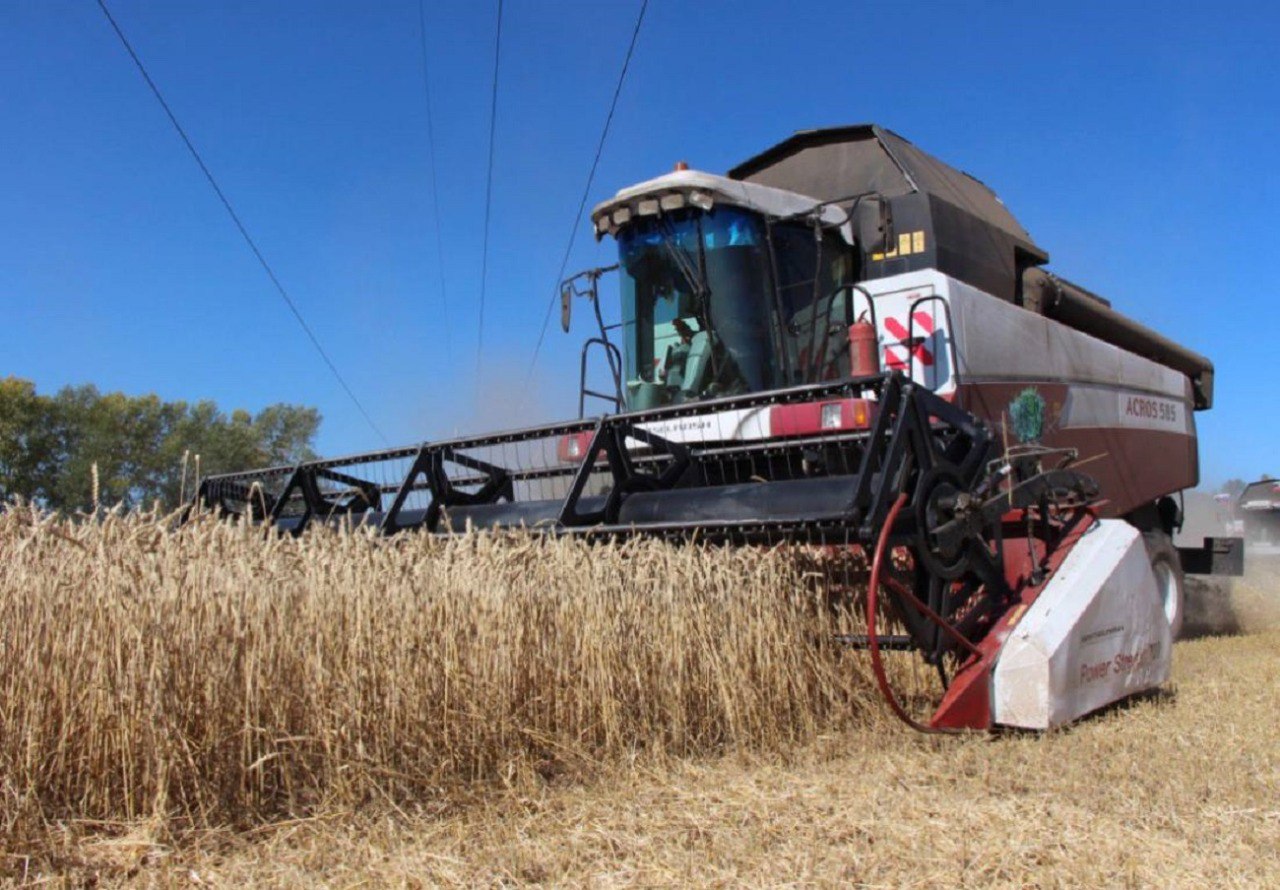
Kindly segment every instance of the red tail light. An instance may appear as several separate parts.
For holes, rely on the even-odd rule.
[[[557,457],[563,463],[578,463],[583,461],[594,433],[588,431],[561,436],[557,444]]]
[[[773,406],[770,411],[770,430],[772,436],[780,437],[804,435],[833,430],[862,430],[870,428],[873,401],[853,398],[811,403]]]

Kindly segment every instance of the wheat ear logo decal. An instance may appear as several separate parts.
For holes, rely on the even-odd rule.
[[[1026,388],[1009,403],[1009,415],[1012,425],[1012,431],[1020,443],[1034,443],[1040,440],[1044,432],[1045,412],[1045,400],[1035,388]]]

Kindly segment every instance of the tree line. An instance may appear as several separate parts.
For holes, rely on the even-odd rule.
[[[193,490],[197,455],[201,474],[227,472],[278,464],[290,464],[316,457],[312,449],[322,416],[314,408],[275,403],[253,414],[244,410],[223,411],[212,401],[164,401],[155,395],[131,396],[121,393],[101,393],[94,385],[68,386],[52,395],[39,394],[31,381],[11,377],[0,380],[0,504],[19,497],[58,511],[88,510],[94,506],[93,468],[97,468],[99,504],[149,507],[158,501],[163,509],[175,508]]]

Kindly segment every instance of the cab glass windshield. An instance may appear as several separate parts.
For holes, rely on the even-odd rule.
[[[763,222],[757,215],[731,207],[718,207],[706,212],[689,208],[672,214],[637,219],[617,234],[621,269],[626,401],[632,409],[763,390],[784,385],[770,312],[768,254]]]

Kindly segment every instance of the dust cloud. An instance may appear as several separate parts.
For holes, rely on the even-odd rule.
[[[1187,576],[1183,637],[1214,636],[1256,632],[1280,626],[1280,555],[1248,548],[1245,555],[1245,576],[1240,578],[1201,576]],[[1230,517],[1224,506],[1215,501],[1212,492],[1190,491],[1184,494],[1184,524],[1174,541],[1180,546],[1201,546],[1205,537],[1238,535],[1239,531],[1230,527]]]

